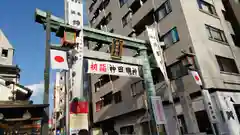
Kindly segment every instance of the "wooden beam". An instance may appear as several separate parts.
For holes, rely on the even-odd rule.
[[[111,43],[113,38],[118,39],[122,39],[124,42],[124,46],[125,48],[140,49],[147,49],[145,44],[149,44],[144,40],[137,39],[135,38],[131,38],[124,36],[103,31],[92,28],[87,27],[83,27],[84,33],[84,38],[91,40],[103,42],[107,43]],[[63,19],[60,18],[53,15],[51,15],[51,28],[53,32],[60,32],[58,31],[60,27],[65,27],[70,29],[74,29],[74,28],[70,26],[65,24]],[[41,24],[45,24],[46,22],[46,18],[47,14],[46,12],[39,9],[36,9],[35,14],[35,21]]]
[[[143,63],[142,59],[141,59],[137,57],[136,58],[129,56],[122,56],[122,59],[120,60],[116,60],[112,59],[109,53],[102,52],[89,50],[86,48],[84,48],[84,58],[98,60],[105,61],[109,61],[119,63],[129,64],[133,65],[137,65],[142,66],[143,64]]]

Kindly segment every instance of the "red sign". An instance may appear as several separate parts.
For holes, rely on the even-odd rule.
[[[75,114],[84,113],[88,113],[88,102],[86,101],[79,101],[77,102],[72,102],[70,105],[70,114]]]

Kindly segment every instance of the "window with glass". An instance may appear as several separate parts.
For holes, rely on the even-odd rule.
[[[115,93],[114,93],[113,97],[114,95],[114,100],[116,104],[121,102],[122,100],[121,91],[119,91]]]
[[[122,7],[127,1],[128,0],[119,0],[120,7]]]
[[[136,82],[132,84],[131,85],[131,96],[135,96],[143,91],[144,91],[144,82],[145,81],[141,80]]]
[[[215,40],[227,43],[226,37],[225,36],[224,31],[221,30],[213,27],[209,25],[205,25],[206,28],[208,33],[209,38]]]
[[[113,99],[113,95],[112,92],[109,92],[109,93],[105,95],[102,97],[101,97],[103,105],[104,106],[108,106],[106,105],[112,104]]]
[[[119,77],[120,76],[108,75],[103,75],[98,79],[99,81],[94,84],[95,88],[95,92],[99,91],[100,88],[106,84],[111,81],[114,81],[118,79]]]
[[[131,19],[131,12],[128,12],[122,19],[122,24],[124,28],[130,21]]]
[[[105,24],[107,25],[112,19],[112,14],[110,13],[106,16],[106,20]]]
[[[95,3],[92,3],[89,8],[89,12],[93,12],[92,11]]]
[[[161,41],[165,41],[164,42],[166,46],[167,47],[168,47],[174,44],[179,41],[179,35],[176,27],[175,27],[172,29],[160,38]]]
[[[134,126],[132,125],[128,125],[130,126],[121,127],[120,130],[120,134],[123,135],[123,134],[128,135],[126,134],[130,135],[134,134]]]
[[[217,61],[220,69],[220,71],[232,73],[239,73],[237,66],[234,60],[234,59],[224,57],[220,56],[216,56]]]
[[[213,5],[203,0],[197,0],[200,11],[201,10],[208,13],[213,15],[217,15],[215,8]]]
[[[8,57],[8,50],[6,49],[2,49],[2,51],[1,56],[4,57]]]
[[[168,0],[160,6],[156,11],[155,14],[157,22],[158,21],[159,21],[170,13],[172,12],[172,9],[171,5],[170,0]]]

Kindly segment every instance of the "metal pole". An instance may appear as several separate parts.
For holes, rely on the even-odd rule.
[[[151,122],[152,126],[151,126],[152,128],[151,129],[152,135],[158,135],[157,131],[157,127],[156,123],[154,119],[154,115],[150,97],[152,96],[156,96],[155,86],[154,85],[151,73],[151,70],[148,59],[147,50],[145,49],[140,49],[142,50],[138,50],[140,51],[140,55],[142,58],[144,62],[143,67],[142,65],[143,70],[143,74],[144,80],[145,88],[147,92],[148,107],[151,117]]]
[[[69,75],[69,70],[66,70],[65,73],[65,126],[66,132],[65,130],[66,134],[67,135],[69,135],[69,88],[68,90],[69,84],[68,85],[69,79],[68,77]]]
[[[70,122],[69,118],[70,120],[69,115],[70,117],[69,110],[69,88],[68,90],[69,86],[69,80],[70,74],[70,70],[71,69],[65,71],[65,131],[66,135],[69,135],[70,131],[69,133],[70,127],[69,129],[70,124],[68,123]],[[64,0],[64,18],[65,24],[68,24],[68,4],[67,0]],[[70,66],[69,68],[71,68]]]
[[[46,23],[47,21],[46,26],[46,39],[45,56],[45,61],[44,78],[44,92],[43,103],[45,104],[49,104],[49,82],[50,84],[49,78],[50,62],[50,46],[51,34],[50,21],[51,13],[49,12],[47,12]],[[45,107],[43,119],[42,121],[41,134],[44,135],[48,135],[48,128],[49,112],[49,107],[47,107],[46,109]]]

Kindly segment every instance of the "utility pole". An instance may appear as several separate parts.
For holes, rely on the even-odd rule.
[[[49,78],[50,62],[50,46],[51,34],[51,30],[50,21],[51,13],[47,12],[46,23],[46,38],[45,55],[45,61],[44,78],[44,92],[43,103],[45,104],[49,104],[49,82],[50,84]],[[48,133],[48,129],[49,113],[49,107],[45,108],[44,112],[44,116],[42,121],[41,134],[43,135],[47,135]]]
[[[66,70],[65,72],[64,70],[65,74],[65,131],[66,135],[70,134],[69,133],[69,88],[68,90],[69,86],[69,82],[68,84],[69,80],[69,77],[68,79],[69,73],[70,72]]]

